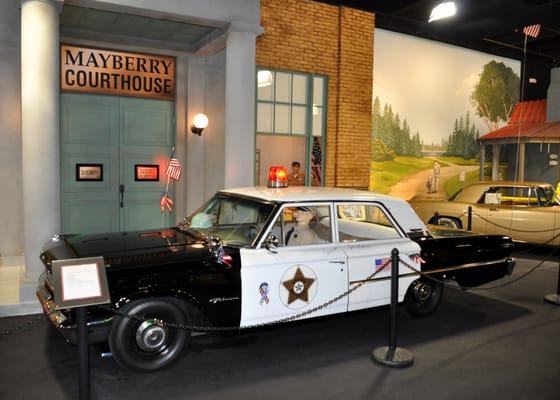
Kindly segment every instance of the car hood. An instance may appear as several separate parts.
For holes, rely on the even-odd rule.
[[[193,258],[208,257],[209,253],[206,237],[195,231],[191,230],[184,231],[177,228],[158,230],[110,233],[100,234],[76,235],[62,235],[54,238],[46,244],[41,255],[43,262],[48,265],[51,260],[93,257],[103,256],[106,263],[114,265],[136,263],[145,263],[160,260],[164,257],[179,256]]]

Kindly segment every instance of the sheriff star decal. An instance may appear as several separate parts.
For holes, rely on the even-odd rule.
[[[296,265],[285,272],[281,282],[281,301],[289,308],[296,309],[301,308],[311,302],[317,291],[316,274],[309,268],[302,265]]]

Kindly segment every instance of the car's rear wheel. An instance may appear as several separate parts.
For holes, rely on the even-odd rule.
[[[411,315],[417,317],[424,317],[434,312],[440,304],[443,292],[443,285],[439,282],[426,278],[419,278],[410,285],[405,296],[404,300],[407,312]]]
[[[461,229],[461,223],[458,219],[451,217],[444,216],[440,216],[437,220],[437,225],[449,227],[457,229]]]
[[[174,328],[167,326],[159,321],[182,325],[187,325],[189,321],[188,315],[176,305],[169,301],[161,299],[149,299],[132,302],[121,308],[122,313],[132,316],[129,318],[116,315],[109,337],[109,346],[114,358],[118,364],[134,370],[143,371],[152,371],[166,367],[178,358],[190,341],[190,331],[184,329]]]

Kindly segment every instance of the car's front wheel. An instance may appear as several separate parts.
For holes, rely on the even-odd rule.
[[[109,347],[117,363],[128,368],[140,371],[153,371],[167,366],[177,359],[190,341],[190,330],[169,327],[159,321],[181,325],[187,325],[189,320],[188,315],[176,305],[163,299],[147,299],[129,303],[121,308],[121,312],[131,317],[116,316],[109,336]]]
[[[404,300],[407,312],[411,315],[417,317],[424,317],[434,312],[440,304],[443,292],[443,285],[439,282],[426,278],[419,278],[410,285],[405,296]]]

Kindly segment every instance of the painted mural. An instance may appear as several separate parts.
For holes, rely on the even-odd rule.
[[[397,33],[375,29],[372,123],[372,157],[370,181],[370,190],[396,196],[408,200],[414,197],[439,199],[448,197],[463,185],[479,179],[479,136],[503,126],[507,122],[515,104],[519,99],[520,62]]]

